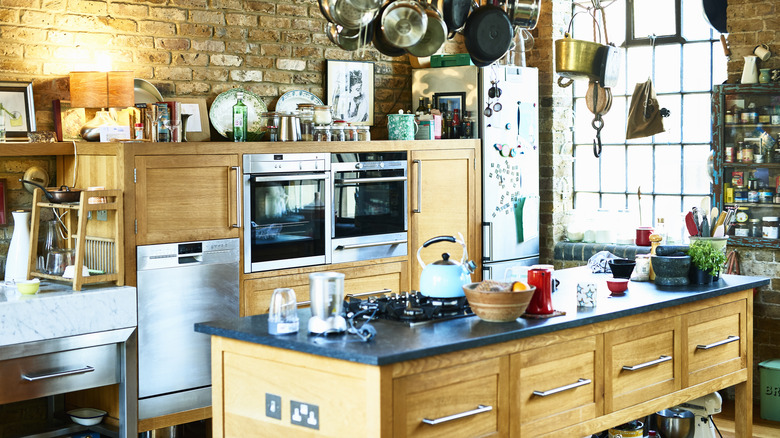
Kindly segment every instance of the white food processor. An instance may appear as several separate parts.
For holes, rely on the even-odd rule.
[[[715,392],[681,404],[676,407],[685,409],[693,413],[695,417],[694,423],[695,427],[695,432],[692,438],[716,438],[719,436],[713,423],[712,416],[721,412],[722,398],[719,393]]]

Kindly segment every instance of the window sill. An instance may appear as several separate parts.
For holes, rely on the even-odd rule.
[[[649,246],[623,245],[591,243],[585,243],[563,242],[557,242],[554,248],[554,259],[564,261],[583,261],[587,262],[592,256],[601,251],[607,251],[619,257],[633,260],[637,254],[649,254],[651,249]]]

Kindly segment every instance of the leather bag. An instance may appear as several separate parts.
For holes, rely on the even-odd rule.
[[[651,79],[643,83],[637,83],[632,97],[627,124],[626,135],[626,139],[631,139],[651,136],[659,133],[664,132],[661,110]]]

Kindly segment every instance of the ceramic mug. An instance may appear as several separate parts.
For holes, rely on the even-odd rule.
[[[414,140],[418,129],[418,124],[416,123],[414,114],[388,114],[388,140]]]
[[[754,54],[762,61],[767,61],[771,56],[771,52],[767,44],[763,44],[756,46],[754,49]]]

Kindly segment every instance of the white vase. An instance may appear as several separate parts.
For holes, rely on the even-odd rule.
[[[741,79],[741,84],[753,84],[758,83],[759,74],[757,67],[757,61],[758,57],[753,55],[743,57],[745,62]]]
[[[31,213],[26,211],[13,211],[12,215],[14,219],[14,229],[6,258],[4,281],[21,280],[26,280],[29,260],[30,244],[30,219]]]

